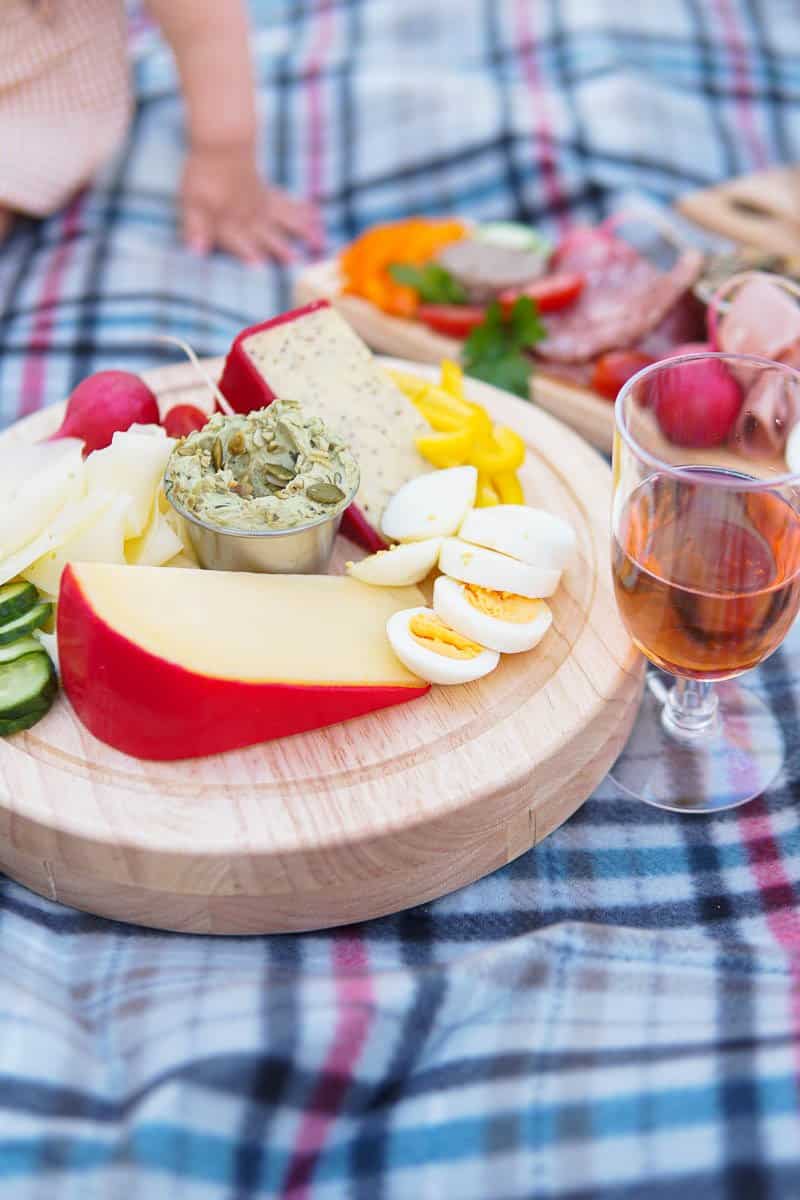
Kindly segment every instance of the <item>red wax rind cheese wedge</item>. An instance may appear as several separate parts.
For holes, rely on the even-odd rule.
[[[226,359],[219,383],[220,390],[235,411],[243,413],[264,407],[277,397],[268,381],[245,351],[245,343],[255,335],[288,323],[295,322],[312,313],[331,308],[329,301],[321,300],[279,315],[255,326],[248,327],[236,337]],[[291,399],[300,399],[294,396],[286,396]]]
[[[275,576],[86,563],[69,565],[62,574],[57,628],[63,688],[80,720],[99,739],[125,753],[144,759],[167,760],[204,756],[326,726],[416,698],[429,689],[394,657],[385,634],[385,623],[392,613],[423,602],[417,588],[371,588],[345,576]]]
[[[234,410],[245,412],[268,405],[278,396],[299,401],[307,412],[318,416],[348,444],[359,466],[361,481],[355,504],[344,519],[342,532],[367,550],[381,549],[385,544],[379,533],[381,516],[390,497],[405,483],[430,469],[416,449],[415,438],[429,431],[426,422],[375,359],[363,341],[327,301],[318,301],[247,329],[238,335],[227,357],[219,385]]]

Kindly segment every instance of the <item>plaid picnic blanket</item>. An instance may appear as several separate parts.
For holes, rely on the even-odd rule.
[[[573,819],[518,862],[457,894],[393,917],[325,934],[245,939],[165,935],[101,920],[44,901],[5,879],[0,884],[0,1196],[14,1200],[212,1200],[271,1196],[313,1200],[545,1200],[763,1200],[800,1197],[800,725],[800,628],[753,679],[780,718],[787,744],[788,770],[769,794],[736,812],[688,819],[627,802],[607,780]],[[331,248],[372,222],[416,210],[522,217],[556,231],[569,219],[598,217],[631,188],[666,202],[684,189],[799,155],[800,147],[800,14],[789,0],[344,0],[257,0],[255,45],[265,117],[264,161],[275,180],[322,201]],[[5,422],[62,397],[79,378],[100,367],[144,368],[167,357],[149,338],[156,331],[178,332],[204,353],[223,353],[238,328],[288,303],[290,280],[278,269],[249,270],[219,257],[199,262],[175,243],[173,199],[183,134],[171,60],[138,11],[133,26],[139,106],[127,149],[93,188],[50,221],[22,223],[0,255],[0,412]]]

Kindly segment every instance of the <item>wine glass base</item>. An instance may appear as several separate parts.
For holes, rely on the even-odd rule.
[[[711,733],[692,740],[679,741],[667,732],[662,722],[662,713],[667,690],[659,675],[650,674],[638,717],[626,746],[610,772],[611,779],[628,795],[658,808],[684,813],[708,813],[736,807],[760,795],[776,778],[784,762],[784,745],[780,724],[760,698],[731,680],[715,688],[719,701],[718,717]]]

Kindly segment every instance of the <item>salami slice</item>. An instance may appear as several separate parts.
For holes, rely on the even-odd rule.
[[[555,362],[574,363],[585,362],[608,350],[632,347],[658,326],[665,316],[697,278],[704,261],[700,251],[686,250],[669,271],[663,272],[627,243],[606,233],[599,233],[594,240],[588,237],[581,239],[570,254],[569,245],[563,247],[558,259],[559,270],[581,270],[588,278],[584,289],[574,306],[546,318],[549,337],[535,348],[538,356]]]
[[[491,302],[499,293],[507,289],[521,288],[542,274],[546,261],[546,255],[540,252],[524,251],[477,240],[466,239],[448,244],[439,253],[436,261],[465,287],[470,304],[483,304]]]

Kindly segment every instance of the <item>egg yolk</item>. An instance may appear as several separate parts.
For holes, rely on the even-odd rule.
[[[415,614],[409,621],[408,628],[411,635],[418,644],[425,649],[448,658],[463,660],[472,660],[484,651],[483,647],[456,632],[435,616],[426,614]]]
[[[513,623],[524,624],[535,620],[541,611],[542,601],[525,597],[506,591],[498,591],[471,584],[463,584],[463,590],[466,598],[474,608],[491,617]]]

